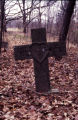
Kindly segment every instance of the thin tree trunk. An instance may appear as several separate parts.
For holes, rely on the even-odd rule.
[[[6,24],[6,20],[5,11],[5,6],[4,9],[4,32],[7,32]]]
[[[0,41],[0,54],[1,52],[2,40],[3,32],[4,28],[3,30],[4,20],[4,10],[5,0],[2,0],[1,3],[1,28]]]
[[[76,0],[69,0],[69,2],[67,6],[67,7],[64,18],[62,27],[61,32],[59,37],[59,41],[62,42],[66,42],[66,38],[68,33],[69,27],[71,20],[72,15],[74,10],[74,5],[75,7]]]
[[[24,29],[23,32],[26,33],[26,19],[25,6],[25,0],[22,0],[23,4],[23,25]]]
[[[38,22],[40,28],[41,26],[41,11],[40,10],[41,2],[39,0],[39,16],[38,20],[39,24]]]
[[[1,40],[1,0],[0,2],[0,42]]]

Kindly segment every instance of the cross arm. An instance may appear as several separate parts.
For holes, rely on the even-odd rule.
[[[53,56],[58,60],[59,60],[63,57],[62,56],[66,55],[66,43],[64,42],[52,42],[54,43],[49,42],[48,44],[49,56],[49,57]]]
[[[47,46],[48,54],[49,57],[53,57],[52,56],[56,58],[58,60],[59,60],[63,57],[62,56],[66,55],[66,43],[64,42],[47,42],[49,43],[45,43],[44,46]],[[14,49],[14,54],[15,60],[21,60],[28,59],[32,59],[33,56],[32,53],[33,50],[31,46],[33,45],[23,45],[21,46],[15,46]],[[42,43],[39,43],[39,45],[42,45]]]
[[[19,60],[30,59],[32,58],[30,49],[30,45],[24,45],[20,46],[15,46],[14,49],[14,56],[15,60]]]

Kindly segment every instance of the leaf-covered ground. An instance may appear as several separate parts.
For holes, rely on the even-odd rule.
[[[13,55],[13,49],[8,49],[7,52],[2,52],[2,54],[0,56],[0,120],[78,120],[78,52],[77,48],[71,48],[71,49],[67,51],[67,56],[64,56],[61,61],[55,61],[55,59],[53,58],[49,58],[49,65],[50,77],[50,81],[52,89],[59,90],[58,92],[52,92],[49,94],[44,95],[38,94],[35,91],[34,69],[33,64],[33,60],[31,60],[15,61]]]
[[[15,62],[13,56],[13,51],[10,50],[6,52],[2,52],[2,54],[0,57],[0,120],[78,120],[78,56],[75,49],[70,49],[72,50],[68,51],[68,55],[64,57],[63,58],[60,62],[54,60],[56,59],[52,58],[49,58],[50,79],[51,85],[53,89],[59,89],[59,92],[57,93],[52,93],[45,95],[38,95],[35,91],[34,72],[33,65],[33,61],[31,60],[27,60]]]

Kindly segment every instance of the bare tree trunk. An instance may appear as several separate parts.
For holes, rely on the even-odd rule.
[[[4,29],[3,30],[4,20],[4,10],[5,0],[2,0],[1,3],[1,29],[0,33],[1,31],[0,38],[0,54],[1,52],[2,40],[3,33]]]
[[[6,20],[5,11],[5,6],[4,9],[4,32],[7,32],[6,24]]]
[[[25,6],[25,0],[22,0],[23,4],[23,25],[24,29],[23,32],[26,33],[26,19]]]
[[[51,32],[49,30],[50,18],[50,4],[47,12],[48,21],[47,19],[47,32]]]
[[[39,27],[41,27],[41,13],[40,8],[41,2],[39,0],[39,16],[38,20],[39,24]]]
[[[1,0],[0,2],[0,42],[1,40]]]
[[[69,0],[65,14],[62,27],[61,32],[59,37],[59,41],[62,42],[66,42],[66,38],[68,33],[69,27],[71,21],[71,17],[73,13],[76,0],[70,0],[72,1]]]

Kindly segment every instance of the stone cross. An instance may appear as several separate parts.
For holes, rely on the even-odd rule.
[[[39,92],[46,92],[50,91],[50,85],[49,72],[48,61],[48,57],[54,56],[57,60],[59,60],[63,57],[62,56],[66,54],[66,44],[63,42],[64,43],[60,42],[48,42],[47,44],[46,37],[46,29],[44,28],[40,28],[38,29],[32,29],[31,32],[32,44],[30,45],[15,46],[14,49],[14,54],[15,60],[17,60],[32,59],[33,57],[34,65],[35,79],[36,91]]]

